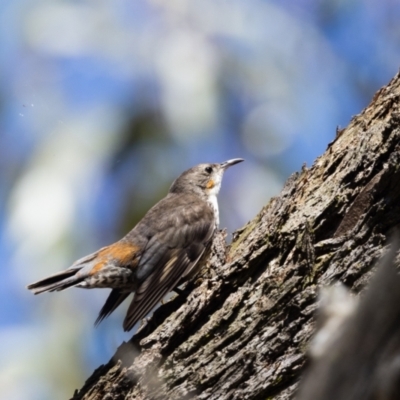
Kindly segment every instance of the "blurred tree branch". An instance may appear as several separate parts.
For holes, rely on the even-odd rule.
[[[387,86],[377,92],[371,103],[361,114],[354,117],[346,129],[338,131],[335,139],[310,169],[304,168],[289,178],[280,196],[272,199],[251,222],[235,233],[233,243],[226,249],[223,231],[216,236],[211,265],[186,291],[158,309],[151,318],[128,343],[122,344],[111,361],[97,369],[73,399],[222,399],[292,399],[306,359],[305,352],[315,326],[314,316],[318,288],[339,280],[358,293],[369,280],[373,267],[385,248],[387,238],[400,221],[400,171],[399,164],[400,78],[398,74]]]

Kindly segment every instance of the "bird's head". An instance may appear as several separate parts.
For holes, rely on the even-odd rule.
[[[238,158],[226,161],[222,163],[210,163],[197,165],[185,171],[175,180],[170,189],[170,193],[181,193],[185,192],[196,193],[208,197],[217,195],[220,189],[223,175],[227,168],[243,161],[243,159]]]

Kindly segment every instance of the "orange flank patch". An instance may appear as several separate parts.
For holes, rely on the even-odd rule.
[[[123,266],[131,263],[131,267],[135,265],[132,262],[140,247],[127,243],[122,242],[118,242],[100,250],[97,255],[95,259],[96,263],[92,269],[90,273],[94,274],[103,268],[109,262]]]
[[[95,266],[91,269],[90,274],[93,275],[97,272],[102,269],[102,268],[107,262],[104,260],[101,261],[95,264]]]
[[[215,186],[215,182],[211,179],[207,182],[206,187],[207,189],[211,189]]]

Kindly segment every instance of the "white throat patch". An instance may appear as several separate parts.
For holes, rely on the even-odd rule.
[[[211,194],[208,198],[207,200],[212,209],[213,209],[216,223],[216,228],[218,228],[219,224],[219,209],[218,204],[217,195],[213,194]]]
[[[216,223],[216,228],[218,228],[219,224],[219,209],[218,205],[217,196],[220,190],[223,172],[223,171],[218,174],[216,174],[212,177],[214,184],[211,188],[206,190],[207,196],[207,200],[212,209],[213,209]]]

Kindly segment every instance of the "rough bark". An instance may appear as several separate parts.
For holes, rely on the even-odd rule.
[[[386,240],[400,221],[399,114],[400,78],[398,74],[386,87],[377,92],[371,103],[361,114],[354,117],[346,129],[338,131],[335,139],[309,169],[305,168],[288,179],[280,196],[272,199],[251,222],[235,233],[232,244],[226,248],[223,231],[216,238],[210,267],[181,295],[159,308],[147,324],[127,343],[122,344],[111,361],[97,369],[73,399],[216,399],[292,399],[306,359],[306,347],[313,333],[318,288],[340,280],[358,294],[369,280],[374,265],[386,247]]]
[[[395,267],[395,255],[399,248],[399,243],[397,239],[382,263],[361,301],[357,302],[341,293],[339,303],[335,300],[334,305],[339,314],[335,316],[331,311],[330,322],[335,317],[336,323],[326,323],[324,327],[318,329],[311,346],[313,356],[310,367],[300,385],[299,392],[296,396],[297,400],[399,400],[400,394],[400,277]],[[315,353],[315,346],[320,338],[319,352]],[[350,312],[347,316],[339,313],[343,310]],[[334,294],[334,287],[329,290]],[[338,317],[342,319],[338,325]]]

